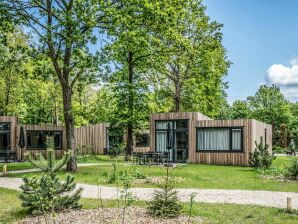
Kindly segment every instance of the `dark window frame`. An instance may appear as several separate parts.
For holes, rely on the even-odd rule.
[[[62,150],[63,148],[63,131],[61,130],[26,130],[26,138],[27,142],[26,140],[27,149],[34,150],[46,150],[46,146],[45,142],[43,147],[38,147],[30,145],[28,145],[28,134],[33,132],[37,132],[39,134],[41,132],[52,133],[54,134],[56,132],[60,133],[60,135],[61,143],[59,147],[55,147],[55,150]],[[32,143],[32,140],[31,141]]]
[[[190,143],[189,135],[190,129],[189,131],[190,125],[190,119],[172,119],[170,120],[154,120],[154,140],[154,150],[156,153],[157,149],[157,132],[160,131],[167,131],[167,128],[164,129],[156,128],[157,127],[156,123],[159,122],[164,122],[171,123],[171,131],[173,135],[173,142],[175,142],[175,133],[178,132],[186,132],[187,136],[187,148],[186,153],[187,153],[186,157],[189,158],[189,141]],[[187,123],[187,128],[177,128],[179,129],[174,128],[174,123],[178,121],[186,121]],[[173,158],[171,159],[175,160],[174,156],[174,152],[173,154]]]
[[[7,144],[7,149],[1,149],[0,147],[0,150],[11,150],[12,148],[12,144],[11,146],[12,142],[11,140],[12,126],[12,122],[0,122],[0,124],[8,124],[9,126],[9,130],[3,130],[6,132],[1,134],[5,134],[9,135],[7,137],[7,142],[8,146]]]
[[[150,134],[148,133],[139,133],[141,134],[136,134],[135,139],[135,147],[149,147],[150,145]],[[144,144],[138,144],[138,138],[141,138],[139,137],[144,138],[142,137],[146,136],[146,143]]]
[[[195,151],[198,152],[207,152],[207,153],[211,152],[228,153],[243,153],[245,152],[244,147],[244,126],[233,126],[231,127],[196,127],[196,147]],[[230,134],[229,135],[229,149],[225,150],[199,150],[198,147],[199,145],[198,140],[198,130],[201,129],[229,129]],[[241,129],[241,149],[239,150],[233,150],[232,147],[232,130],[235,129]]]

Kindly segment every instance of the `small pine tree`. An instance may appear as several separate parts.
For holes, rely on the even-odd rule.
[[[256,147],[254,151],[255,152],[250,153],[250,164],[254,167],[262,169],[266,169],[270,167],[272,163],[272,162],[275,158],[274,156],[270,154],[268,150],[269,146],[268,144],[264,144],[263,142],[263,138],[261,136],[259,144],[256,140],[255,142]]]
[[[48,212],[54,212],[59,211],[65,209],[76,208],[80,208],[81,206],[79,203],[81,188],[75,191],[74,190],[76,186],[74,182],[74,178],[71,176],[69,174],[64,182],[60,182],[58,178],[55,173],[65,165],[69,159],[70,153],[68,152],[64,155],[62,159],[56,162],[54,147],[54,139],[51,137],[47,137],[47,156],[46,160],[42,154],[39,155],[39,160],[34,160],[30,155],[28,159],[32,164],[32,165],[38,168],[45,173],[43,176],[39,177],[28,178],[26,177],[23,179],[24,183],[21,187],[22,193],[21,191],[20,198],[22,201],[22,206],[28,209],[29,213],[34,214],[42,214]],[[73,190],[74,192],[70,194]]]
[[[155,190],[154,197],[153,195],[153,200],[149,203],[148,210],[151,215],[164,218],[173,218],[179,216],[181,213],[182,206],[178,199],[178,193],[174,188],[174,184],[172,180],[171,179],[171,175],[174,168],[170,169],[167,165],[166,172],[166,176],[164,182],[160,184],[159,189]]]
[[[285,173],[284,175],[287,179],[298,180],[298,158],[296,157],[295,157],[291,159],[290,163],[286,166]]]

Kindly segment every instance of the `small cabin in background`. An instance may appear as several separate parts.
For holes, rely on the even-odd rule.
[[[46,148],[46,136],[53,136],[54,138],[55,149],[57,154],[63,154],[64,151],[67,150],[65,127],[61,126],[53,125],[35,125],[23,124],[19,123],[18,117],[12,116],[0,116],[0,151],[15,151],[17,155],[18,160],[25,160],[25,154],[35,155],[41,152],[44,152]],[[106,147],[108,147],[108,141],[107,130],[109,125],[106,123],[102,123],[96,125],[84,126],[74,129],[75,145],[76,148],[81,145],[88,145],[92,146],[97,154],[103,154]]]

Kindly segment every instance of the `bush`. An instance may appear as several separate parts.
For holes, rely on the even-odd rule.
[[[173,169],[173,167],[170,172],[168,167],[167,166],[166,176],[164,182],[160,185],[160,189],[156,190],[155,191],[153,199],[151,202],[149,202],[148,210],[151,215],[164,218],[173,218],[179,216],[181,212],[182,206],[178,199],[178,196],[177,191],[174,190],[174,185],[172,179],[171,181],[171,176]]]
[[[138,179],[145,179],[146,177],[146,176],[143,172],[143,170],[137,167],[133,167],[131,170],[131,176],[132,174],[133,178]]]
[[[92,159],[96,158],[95,148],[93,146],[89,145],[79,145],[77,149],[76,148],[77,152],[78,158],[84,160],[82,161],[86,161],[88,158],[92,158]]]
[[[270,154],[268,150],[269,146],[268,144],[263,144],[263,138],[261,137],[259,143],[255,142],[256,147],[254,152],[250,153],[250,164],[254,167],[261,169],[268,169],[271,165],[273,161],[275,158],[274,156]]]
[[[295,158],[292,158],[290,162],[286,167],[284,176],[288,179],[297,180],[298,180],[298,157],[293,157]]]
[[[116,143],[118,144],[114,144],[109,150],[108,153],[111,158],[116,157],[117,157],[122,154],[123,154],[124,150],[124,144],[120,143]]]
[[[285,153],[285,149],[281,147],[277,146],[273,146],[272,149],[273,152],[276,153],[282,153],[280,154]]]
[[[81,188],[77,190],[70,194],[75,188],[74,178],[71,176],[69,174],[64,182],[60,182],[58,178],[55,173],[65,165],[69,159],[69,152],[65,154],[63,158],[59,161],[56,161],[55,157],[54,144],[53,138],[48,138],[47,141],[49,144],[47,148],[47,160],[40,153],[39,160],[34,160],[29,156],[29,161],[36,167],[40,169],[45,173],[43,176],[39,177],[28,178],[26,177],[23,179],[24,183],[21,187],[22,193],[21,191],[20,198],[22,201],[22,206],[28,209],[31,214],[42,214],[48,212],[54,212],[59,211],[64,209],[79,208],[82,206],[79,203]]]
[[[258,173],[259,173],[266,176],[270,176],[277,177],[282,176],[283,172],[279,167],[273,166],[271,166],[267,169],[258,169]]]
[[[108,177],[107,182],[108,183],[112,184],[116,182],[117,180],[118,175],[117,172],[117,168],[116,163],[114,163],[112,164],[113,170],[110,176]]]

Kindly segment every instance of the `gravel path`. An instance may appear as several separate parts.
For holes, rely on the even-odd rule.
[[[192,193],[196,193],[195,202],[220,203],[224,203],[245,204],[258,205],[270,207],[285,208],[286,206],[287,197],[292,197],[293,208],[298,210],[298,193],[288,192],[259,191],[245,190],[233,190],[211,189],[177,189],[179,195],[179,199],[184,202],[189,201],[190,195]],[[117,188],[113,187],[99,186],[87,184],[77,184],[78,187],[82,187],[84,189],[82,193],[82,198],[98,198],[99,193],[101,188],[102,199],[117,199]],[[22,183],[22,178],[8,178],[0,177],[0,187],[18,190]],[[134,196],[141,200],[150,200],[155,189],[149,188],[133,188],[132,192]]]

